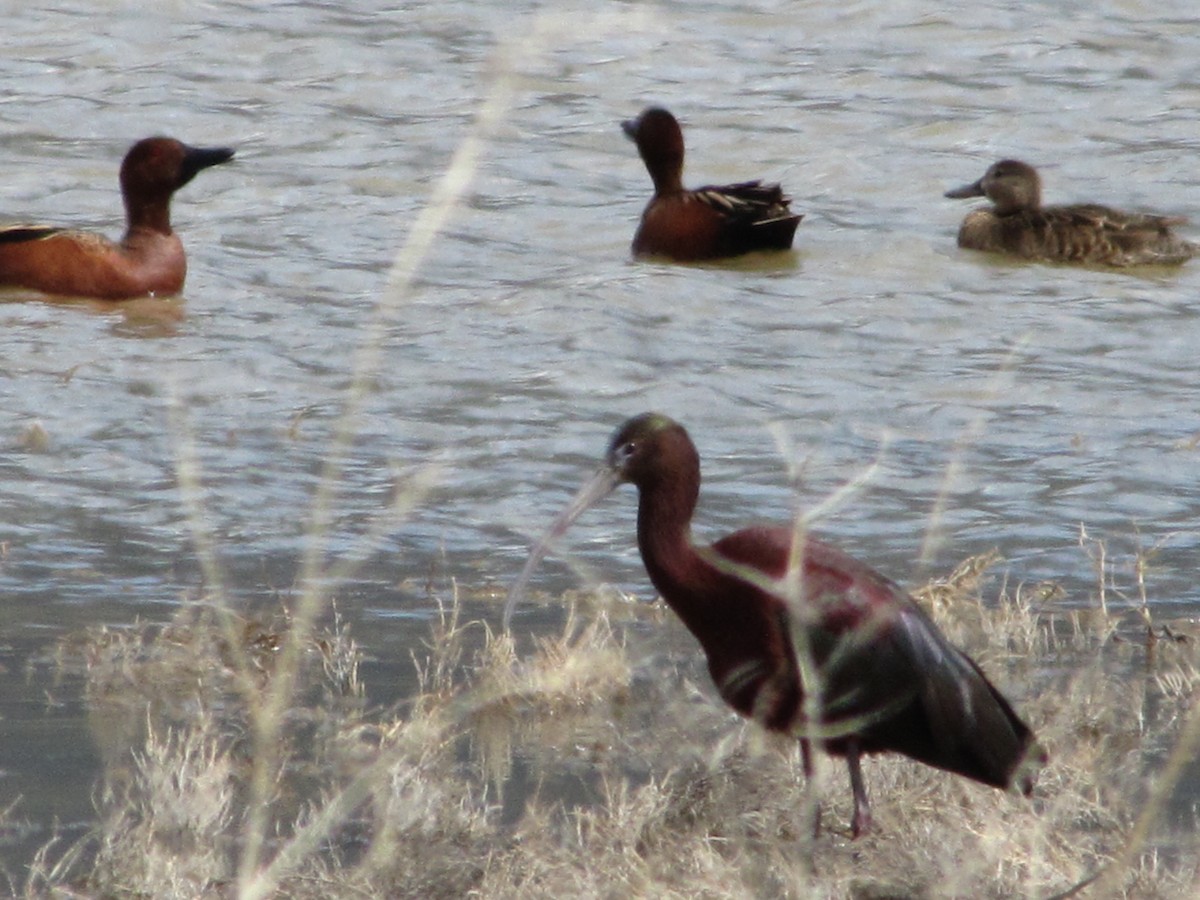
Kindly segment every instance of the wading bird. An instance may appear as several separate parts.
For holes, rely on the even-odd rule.
[[[740,530],[706,547],[692,543],[691,520],[699,495],[700,467],[697,450],[684,428],[666,416],[650,413],[627,420],[612,437],[603,466],[583,487],[534,550],[508,598],[504,612],[505,630],[532,571],[550,546],[582,513],[626,481],[639,489],[637,541],[650,581],[703,647],[712,679],[725,702],[769,730],[799,737],[806,775],[812,772],[810,741],[847,760],[854,802],[851,830],[855,838],[872,826],[860,762],[861,754],[891,751],[998,788],[1015,787],[1028,796],[1037,767],[1047,758],[1031,731],[970,657],[950,644],[927,614],[895,583],[835,547],[787,527],[754,527]]]

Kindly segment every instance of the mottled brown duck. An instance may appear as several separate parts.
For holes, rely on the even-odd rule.
[[[988,197],[993,206],[972,210],[962,222],[957,237],[959,247],[1005,254],[1031,260],[1080,263],[1121,267],[1144,265],[1180,265],[1200,251],[1200,246],[1175,235],[1171,228],[1187,221],[1183,218],[1121,211],[1095,204],[1041,206],[1041,179],[1033,166],[1017,160],[1007,159],[992,164],[980,180],[945,193],[948,198]]]

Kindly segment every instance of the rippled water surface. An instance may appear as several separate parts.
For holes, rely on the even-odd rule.
[[[1191,0],[944,4],[925,2],[604,4],[550,14],[522,2],[114,4],[102,20],[92,4],[66,0],[6,8],[0,88],[1,216],[120,230],[116,167],[133,139],[162,131],[193,143],[237,146],[235,162],[204,172],[177,196],[173,219],[189,250],[190,276],[181,301],[112,312],[9,294],[0,299],[0,667],[0,806],[19,796],[34,823],[87,819],[95,761],[80,722],[79,686],[50,679],[45,648],[83,625],[165,619],[203,584],[175,469],[182,446],[195,445],[206,511],[233,594],[244,604],[275,604],[295,580],[312,498],[356,359],[397,253],[491,89],[518,73],[501,121],[488,131],[474,182],[385,328],[381,358],[346,455],[332,550],[368,558],[338,593],[340,609],[377,659],[372,695],[391,697],[431,608],[427,580],[450,577],[474,595],[510,582],[538,534],[597,460],[614,425],[652,407],[687,424],[704,458],[706,485],[696,529],[712,537],[751,519],[786,516],[798,498],[787,482],[788,460],[805,462],[798,499],[810,503],[882,459],[866,488],[821,525],[824,532],[902,581],[916,582],[974,553],[999,547],[1012,580],[1056,579],[1074,604],[1090,603],[1097,579],[1079,532],[1108,541],[1117,587],[1131,588],[1134,549],[1157,548],[1146,589],[1160,616],[1200,614],[1195,583],[1200,265],[1133,273],[1005,263],[957,250],[953,234],[970,205],[941,198],[1001,156],[1020,156],[1042,168],[1048,203],[1088,200],[1200,217],[1200,32]],[[652,101],[669,106],[685,123],[691,184],[761,177],[782,180],[804,215],[793,255],[707,268],[633,263],[627,249],[650,182],[618,123]],[[648,596],[633,542],[633,493],[625,492],[588,516],[535,578],[546,591],[580,584],[576,567]],[[436,487],[366,551],[361,543],[400,485],[432,466]]]

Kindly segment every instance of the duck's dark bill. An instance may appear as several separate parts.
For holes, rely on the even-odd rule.
[[[958,199],[981,196],[985,196],[985,192],[981,180],[945,192],[944,196],[947,198]]]

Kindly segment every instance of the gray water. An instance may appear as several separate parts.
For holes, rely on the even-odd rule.
[[[366,676],[374,698],[404,693],[409,648],[426,634],[429,578],[452,578],[468,592],[503,591],[536,538],[597,460],[612,429],[628,415],[655,408],[685,423],[703,455],[706,482],[696,530],[712,538],[750,520],[783,517],[881,462],[862,491],[820,524],[825,535],[909,584],[995,546],[1012,581],[1057,580],[1073,605],[1093,603],[1097,577],[1078,533],[1107,541],[1117,588],[1131,588],[1135,548],[1156,548],[1147,588],[1157,617],[1200,614],[1194,581],[1200,264],[1139,274],[1000,262],[956,249],[953,234],[970,205],[940,196],[1006,155],[1042,168],[1048,202],[1093,201],[1200,217],[1200,20],[1191,1],[973,2],[951,12],[932,2],[552,4],[553,16],[528,3],[112,3],[3,5],[0,217],[120,230],[116,170],[129,143],[154,132],[239,150],[233,163],[204,172],[175,198],[174,221],[189,251],[189,280],[181,302],[111,312],[9,294],[0,299],[0,806],[19,798],[36,840],[87,821],[96,764],[82,722],[78,684],[54,681],[47,648],[83,626],[165,620],[203,585],[175,469],[186,423],[203,475],[203,501],[233,596],[248,607],[276,605],[294,583],[316,483],[364,332],[395,256],[498,75],[515,69],[519,81],[501,123],[490,132],[472,187],[392,320],[345,466],[332,550],[368,558],[337,594],[340,610],[378,662]],[[691,184],[761,177],[783,181],[804,217],[792,256],[724,266],[684,267],[631,262],[627,249],[650,182],[617,124],[653,101],[670,107],[684,121]],[[624,493],[589,515],[534,577],[538,590],[560,591],[592,576],[650,596],[633,543],[633,494]],[[386,511],[395,484],[436,464],[436,488],[366,551],[361,538]],[[516,627],[535,629],[544,614],[521,609]],[[799,488],[788,484],[788,463],[804,462]]]

